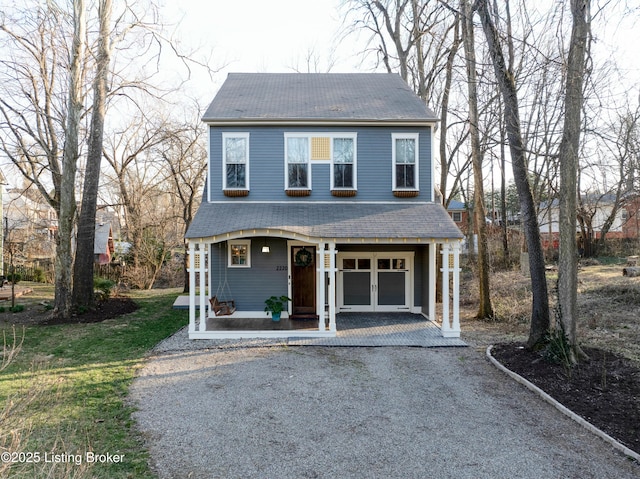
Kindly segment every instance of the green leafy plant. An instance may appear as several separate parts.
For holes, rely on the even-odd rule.
[[[264,311],[274,313],[281,313],[284,309],[288,301],[291,301],[291,299],[285,295],[279,296],[271,296],[265,300],[265,307]]]
[[[554,329],[547,334],[546,341],[546,347],[543,353],[545,360],[562,365],[568,377],[571,377],[572,365],[572,355],[571,346],[566,335],[560,327],[559,329]]]
[[[9,283],[18,284],[22,279],[22,275],[19,273],[11,273],[7,275],[7,280]]]
[[[15,313],[19,312],[24,311],[25,308],[24,305],[18,304],[9,308],[10,311]]]
[[[97,294],[97,301],[103,301],[111,297],[112,291],[115,286],[115,282],[109,279],[100,277],[94,277],[94,289]]]
[[[39,268],[35,268],[33,271],[33,276],[32,281],[41,283],[45,282],[45,274],[43,269]]]

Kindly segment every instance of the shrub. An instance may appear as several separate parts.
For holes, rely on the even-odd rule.
[[[33,271],[33,276],[32,281],[42,283],[46,282],[45,281],[45,274],[43,269],[39,268],[35,268]]]
[[[115,282],[107,278],[95,277],[94,280],[94,288],[98,301],[103,301],[109,298],[115,285]]]
[[[22,280],[22,275],[19,273],[11,273],[7,275],[7,281],[9,281],[11,283],[16,284]]]
[[[9,308],[10,311],[14,313],[24,311],[25,308],[24,305],[18,304],[14,306]]]

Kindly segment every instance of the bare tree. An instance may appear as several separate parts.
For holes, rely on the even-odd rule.
[[[207,156],[205,142],[205,130],[196,119],[182,123],[170,123],[164,141],[158,147],[167,169],[168,181],[172,186],[169,193],[175,196],[180,214],[177,219],[183,224],[182,236],[184,236],[191,223],[200,201],[204,184],[205,173],[207,169]],[[188,265],[187,260],[188,246],[185,241],[183,269],[185,293],[189,291]],[[193,111],[199,112],[200,108],[193,108]]]
[[[468,77],[469,125],[471,144],[471,152],[474,176],[474,202],[475,226],[478,232],[478,265],[479,287],[479,306],[477,317],[481,319],[493,318],[494,314],[490,294],[490,285],[488,251],[488,243],[484,197],[482,161],[482,153],[480,143],[477,84],[475,46],[472,13],[468,0],[460,0],[460,7],[462,22],[462,33]]]
[[[107,82],[109,73],[112,45],[110,26],[112,5],[110,0],[100,0],[98,7],[99,29],[96,69],[93,86],[93,102],[86,167],[85,171],[82,201],[77,230],[77,247],[74,268],[73,307],[80,309],[87,309],[94,307],[94,289],[93,284],[94,262],[95,222],[103,145],[103,138],[107,93]]]
[[[544,260],[540,239],[540,235],[535,206],[529,183],[529,177],[525,153],[526,149],[522,138],[515,73],[505,59],[502,44],[489,10],[488,0],[476,0],[475,5],[480,17],[500,89],[502,93],[504,104],[504,124],[507,132],[512,160],[514,178],[519,197],[525,236],[529,252],[529,268],[531,279],[533,296],[532,313],[529,337],[527,343],[529,347],[533,347],[543,342],[549,329],[550,321],[548,297]],[[507,41],[512,41],[511,37],[506,37]]]
[[[590,17],[590,0],[571,0],[570,4],[573,22],[567,65],[565,108],[565,116],[562,139],[559,150],[560,168],[560,246],[558,266],[558,313],[563,332],[566,336],[572,351],[571,361],[576,362],[579,357],[584,355],[577,342],[577,256],[575,235],[578,158],[580,147],[581,117],[583,106],[583,88],[585,76],[585,65]]]

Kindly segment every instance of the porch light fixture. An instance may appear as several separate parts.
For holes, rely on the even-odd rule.
[[[265,242],[263,246],[262,247],[261,252],[264,253],[270,253],[270,248],[266,243],[266,239]]]

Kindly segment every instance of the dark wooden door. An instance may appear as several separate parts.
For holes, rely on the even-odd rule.
[[[291,247],[292,281],[292,318],[305,319],[317,318],[316,311],[316,248],[312,246],[307,246],[303,247]]]

